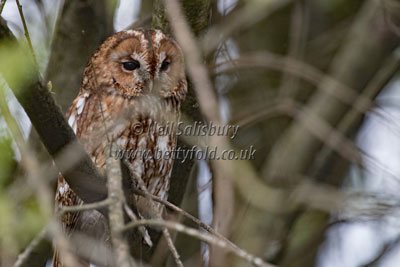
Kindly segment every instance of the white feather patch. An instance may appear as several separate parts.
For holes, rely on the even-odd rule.
[[[72,127],[73,127],[73,125],[75,122],[75,114],[73,113],[72,112],[68,120],[68,124]]]
[[[145,138],[140,138],[138,143],[138,147],[140,148],[145,147],[146,143],[147,143]]]
[[[60,187],[59,187],[58,191],[60,195],[63,195],[64,193],[64,187],[62,186]]]
[[[85,105],[86,98],[85,97],[81,97],[77,102],[76,106],[77,110],[77,114],[80,115],[82,112]]]
[[[165,136],[160,136],[157,141],[157,146],[160,151],[164,154],[168,149],[168,143],[169,139],[167,135]]]
[[[158,47],[159,45],[161,40],[164,36],[162,32],[158,30],[156,31],[155,42]]]
[[[62,195],[66,192],[68,191],[69,187],[69,185],[67,184],[63,184],[65,185],[59,186],[58,191],[59,194]]]
[[[68,124],[70,125],[76,135],[77,128],[76,117],[74,113],[71,113],[71,114],[68,120]]]
[[[123,31],[129,34],[131,34],[138,35],[140,32],[136,30],[131,29],[129,30],[128,30]]]
[[[116,141],[116,143],[120,148],[125,148],[127,144],[127,138],[123,137],[122,137],[120,138]]]

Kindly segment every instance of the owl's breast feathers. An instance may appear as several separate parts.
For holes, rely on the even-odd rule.
[[[174,130],[160,135],[157,128],[178,120],[179,116],[179,108],[169,100],[150,97],[142,97],[134,99],[127,99],[118,95],[105,94],[101,96],[92,94],[83,90],[73,102],[67,115],[68,122],[97,167],[101,169],[105,168],[106,155],[104,153],[105,146],[111,141],[116,144],[119,152],[124,152],[126,162],[129,166],[134,185],[138,186],[137,178],[142,180],[151,194],[167,199],[173,162],[173,157],[164,158],[165,152],[175,150],[177,138]],[[57,202],[63,205],[72,205],[62,202],[61,194],[65,194],[64,187],[69,185],[61,176],[57,193],[58,197]],[[71,191],[67,194],[72,194],[76,201],[72,204],[81,204],[79,198]]]

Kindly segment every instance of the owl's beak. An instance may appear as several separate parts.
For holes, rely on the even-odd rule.
[[[148,88],[150,93],[152,93],[154,84],[152,79],[151,81],[150,79]]]

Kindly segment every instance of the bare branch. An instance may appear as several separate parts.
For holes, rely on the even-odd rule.
[[[309,16],[308,7],[304,2],[300,1],[295,1],[292,12],[290,29],[289,34],[289,39],[290,39],[288,51],[288,57],[299,59],[303,57],[308,32]],[[281,97],[287,97],[291,96],[296,97],[299,85],[297,77],[294,77],[288,73],[284,72],[281,79],[281,83],[279,91]]]
[[[88,210],[92,210],[94,209],[99,210],[103,208],[107,207],[116,203],[116,200],[111,198],[107,198],[104,200],[93,203],[88,204],[84,204],[77,206],[64,206],[60,207],[58,212],[58,216],[60,216],[65,213],[70,212],[75,212]]]
[[[14,263],[13,267],[21,267],[25,265],[29,258],[29,257],[36,247],[38,247],[41,241],[46,238],[47,233],[47,229],[43,229],[31,242],[25,249],[18,257],[16,262]]]
[[[368,84],[363,92],[355,101],[354,106],[357,106],[361,100],[360,99],[361,96],[364,98],[374,99],[377,95],[388,82],[395,74],[400,68],[400,57],[393,55],[389,56],[389,58],[382,67]],[[338,131],[345,135],[349,134],[354,127],[358,124],[364,114],[355,109],[350,109],[339,123],[337,127]],[[323,150],[319,154],[313,166],[311,173],[317,173],[319,168],[327,161],[329,156],[334,149],[324,146]],[[383,120],[390,120],[387,122],[391,125],[396,122],[387,118],[383,118]],[[371,112],[379,116],[379,112],[372,110]],[[385,172],[387,170],[382,170]]]
[[[1,0],[0,7],[0,16],[3,11],[3,9],[7,1],[8,0]]]
[[[36,58],[34,50],[29,33],[26,23],[22,8],[21,4],[20,4],[19,0],[16,0],[16,2],[18,9],[23,25],[25,37],[26,37],[30,51],[31,51],[33,60],[37,69],[39,69],[38,67],[38,63]],[[5,2],[4,3],[5,5]]]
[[[155,201],[161,203],[167,207],[177,212],[195,223],[200,227],[202,228],[223,241],[234,249],[238,250],[242,250],[224,236],[222,235],[211,227],[201,221],[200,220],[184,210],[173,204],[167,201],[165,201],[158,197],[142,191],[136,191],[133,193],[140,195],[146,196],[149,197]],[[247,252],[242,252],[245,253]]]
[[[265,0],[263,1],[258,1],[250,2],[242,8],[233,13],[220,25],[215,26],[209,29],[207,33],[204,37],[202,41],[202,48],[206,55],[213,50],[228,37],[233,33],[240,30],[253,25],[274,12],[280,8],[285,6],[293,0]]]
[[[1,0],[0,7],[0,16],[2,12],[7,0]]]
[[[153,245],[153,243],[149,234],[144,226],[139,226],[139,231],[143,239],[147,244],[150,247],[154,246]],[[139,220],[138,219],[136,215],[130,207],[126,204],[124,205],[124,209],[128,217],[133,221]]]
[[[114,251],[116,255],[116,266],[126,267],[133,266],[133,262],[131,261],[129,252],[129,248],[126,242],[123,238],[120,232],[116,230],[124,226],[123,204],[125,201],[124,192],[122,186],[122,175],[121,170],[120,161],[114,158],[111,153],[112,149],[112,143],[106,147],[105,152],[106,156],[107,180],[108,194],[110,199],[115,200],[114,204],[109,205],[109,221],[111,233],[111,238],[113,246]]]
[[[329,90],[329,88],[320,86],[318,89],[341,102],[351,105],[351,107],[361,112],[365,112],[369,108],[373,107],[372,101],[355,90],[334,77],[324,73],[312,66],[294,58],[283,56],[266,51],[259,51],[257,52],[253,52],[247,55],[243,55],[237,59],[221,63],[215,66],[214,68],[219,70],[214,74],[220,74],[246,68],[265,67],[291,74],[302,78],[310,82],[314,85],[319,85],[324,81],[336,86],[335,91]],[[354,101],[358,98],[357,102]]]
[[[54,239],[57,245],[58,250],[59,249],[58,253],[59,253],[63,256],[61,257],[60,258],[61,262],[66,266],[70,267],[71,266],[79,266],[78,260],[72,252],[73,251],[71,247],[71,245],[68,239],[63,232],[58,222],[54,221],[50,223],[48,228],[49,232]]]
[[[24,108],[47,150],[54,160],[58,168],[73,190],[85,203],[91,203],[105,199],[107,194],[105,184],[105,179],[99,175],[89,156],[78,142],[73,131],[53,99],[51,94],[44,85],[40,83],[39,75],[35,70],[27,79],[27,83],[20,86],[23,88],[11,88],[16,92],[24,92],[15,94]],[[75,151],[78,155],[82,155],[80,160],[73,166],[66,166],[70,164],[57,158],[58,153],[69,145],[73,145]],[[8,40],[13,39],[8,35],[4,35],[0,37]],[[6,26],[2,20],[1,26],[2,28]],[[0,32],[6,31],[7,27]]]
[[[194,37],[187,24],[181,10],[180,6],[176,0],[168,1],[164,0],[164,3],[168,17],[171,23],[174,34],[177,40],[181,46],[185,56],[188,71],[196,89],[196,94],[199,99],[200,107],[202,112],[209,121],[219,122],[219,113],[218,106],[219,106],[212,88],[211,80],[209,80],[207,70],[202,63],[202,58]]]
[[[382,22],[382,11],[379,7],[377,1],[371,0],[364,3],[364,7],[360,11],[358,16],[350,32],[346,43],[333,61],[329,77],[331,76],[358,91],[362,91],[374,72],[375,73],[387,56],[391,54],[398,44],[398,38],[392,33],[387,28]],[[320,147],[321,142],[308,133],[309,131],[302,123],[295,121],[288,130],[284,133],[271,152],[271,156],[267,161],[264,168],[264,177],[278,177],[284,175],[291,175],[297,173],[302,173],[308,168],[311,161]],[[337,100],[332,98],[332,94],[338,94],[341,90],[341,86],[329,79],[324,79],[320,84],[319,89],[310,100],[308,109],[313,113],[317,114],[328,123],[334,126],[338,123],[343,115],[350,108]],[[375,38],[370,38],[371,26],[373,29]],[[367,60],[365,53],[371,55]],[[358,75],[361,71],[363,73],[362,78]]]
[[[243,250],[237,249],[231,246],[225,241],[206,233],[204,233],[196,229],[190,228],[182,224],[176,222],[160,220],[160,219],[156,220],[152,219],[147,220],[143,219],[138,221],[132,222],[123,227],[120,231],[124,231],[143,225],[153,226],[166,227],[176,231],[181,232],[188,235],[217,246],[222,248],[233,253],[239,257],[244,259],[249,262],[255,266],[270,267],[276,267],[276,266],[265,262],[260,258],[254,256],[247,252]]]
[[[54,97],[58,105],[60,105],[63,113],[67,111],[80,89],[83,71],[87,62],[93,53],[105,39],[113,33],[113,21],[114,7],[110,7],[109,3],[116,1],[100,0],[69,0],[64,1],[55,28],[54,36],[51,47],[51,53],[45,76],[46,81],[51,81],[53,85],[55,94]]]
[[[194,85],[195,90],[200,106],[200,108],[206,119],[213,122],[218,126],[222,123],[220,117],[219,104],[208,75],[208,71],[202,61],[202,57],[200,51],[197,46],[195,39],[184,17],[178,1],[174,0],[163,0],[166,12],[177,40],[180,44],[184,53],[187,64],[188,71]],[[232,178],[232,169],[227,162],[221,161],[213,161],[214,183],[214,215],[213,222],[220,230],[222,234],[229,235],[230,229],[230,222],[233,216],[234,198]],[[229,147],[229,141],[222,137],[216,136],[209,136],[209,142],[212,147],[219,147],[224,149]],[[223,253],[219,253],[217,248],[212,251],[212,256],[211,265],[221,266],[225,264],[226,257]]]
[[[145,193],[144,195],[148,202],[148,209],[150,210],[150,214],[154,214],[157,219],[162,219],[162,208],[156,206],[155,203],[151,197],[151,194],[149,193],[145,184],[141,177],[134,177],[137,181],[139,186]],[[176,263],[179,267],[183,267],[183,263],[181,262],[179,253],[178,253],[174,244],[172,240],[172,238],[167,228],[164,228],[162,231],[165,238],[167,242],[168,247]],[[131,170],[131,174],[133,177],[135,172],[132,169],[132,165],[128,163],[127,164],[128,168]],[[138,220],[133,220],[136,221]]]
[[[182,267],[184,266],[180,258],[180,256],[173,242],[171,235],[169,231],[165,226],[162,231],[165,238],[167,242],[167,244],[172,255],[176,264],[178,267]]]

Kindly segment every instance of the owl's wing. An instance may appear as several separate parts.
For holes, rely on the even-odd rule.
[[[79,138],[80,131],[78,131],[78,124],[80,124],[84,113],[84,109],[87,109],[87,105],[89,96],[89,93],[81,91],[75,99],[70,107],[68,112],[66,116],[69,124],[77,135]],[[72,190],[61,174],[59,174],[57,190],[55,199],[56,205],[56,210],[59,209],[63,206],[71,206],[80,205],[84,203]],[[79,215],[79,213],[75,212],[68,212],[63,214],[61,218],[62,225],[66,233],[75,227],[76,222]]]
[[[63,206],[72,206],[81,205],[83,202],[71,189],[65,179],[59,173],[58,182],[56,196],[55,195],[56,210],[58,210]],[[68,112],[66,118],[69,124],[78,136],[78,124],[80,123],[87,101],[89,94],[81,91],[75,99],[70,107]],[[68,212],[63,214],[61,218],[61,222],[65,233],[68,233],[75,227],[79,213],[75,212]]]
[[[66,116],[68,123],[71,127],[77,136],[79,138],[81,133],[80,129],[83,121],[84,121],[90,107],[90,102],[91,94],[88,93],[90,92],[81,91],[77,97],[74,100]]]
[[[77,206],[83,204],[83,202],[71,189],[66,181],[61,174],[59,174],[58,181],[57,189],[55,199],[55,208],[58,213],[61,207],[66,206]],[[77,135],[80,134],[78,130],[78,125],[84,114],[84,110],[89,98],[89,94],[85,92],[81,92],[75,99],[68,112],[66,117],[69,124]],[[82,214],[79,212],[67,212],[61,215],[61,223],[64,234],[68,236],[72,233],[72,231],[79,227],[79,218]],[[59,249],[56,244],[55,250],[54,248],[53,265],[55,267],[61,267],[63,266]],[[82,266],[89,266],[86,262],[82,261]]]
[[[55,199],[56,205],[56,211],[59,212],[62,206],[75,206],[80,205],[84,202],[73,192],[61,174],[59,174],[58,181],[57,190]],[[69,236],[71,233],[77,226],[78,219],[80,215],[78,212],[67,212],[61,215],[61,221],[62,229],[65,235]],[[61,259],[60,251],[57,245],[54,250],[53,263],[53,267],[63,267],[63,263]],[[78,267],[85,267],[90,265],[85,262],[81,261],[82,265]]]
[[[62,176],[63,175],[59,174],[57,190],[55,199],[56,201],[56,210],[59,211],[64,206],[77,206],[83,204],[83,202],[71,189],[68,184]],[[65,212],[61,217],[61,221],[64,232],[67,234],[76,227],[77,219],[78,221],[79,212]]]

